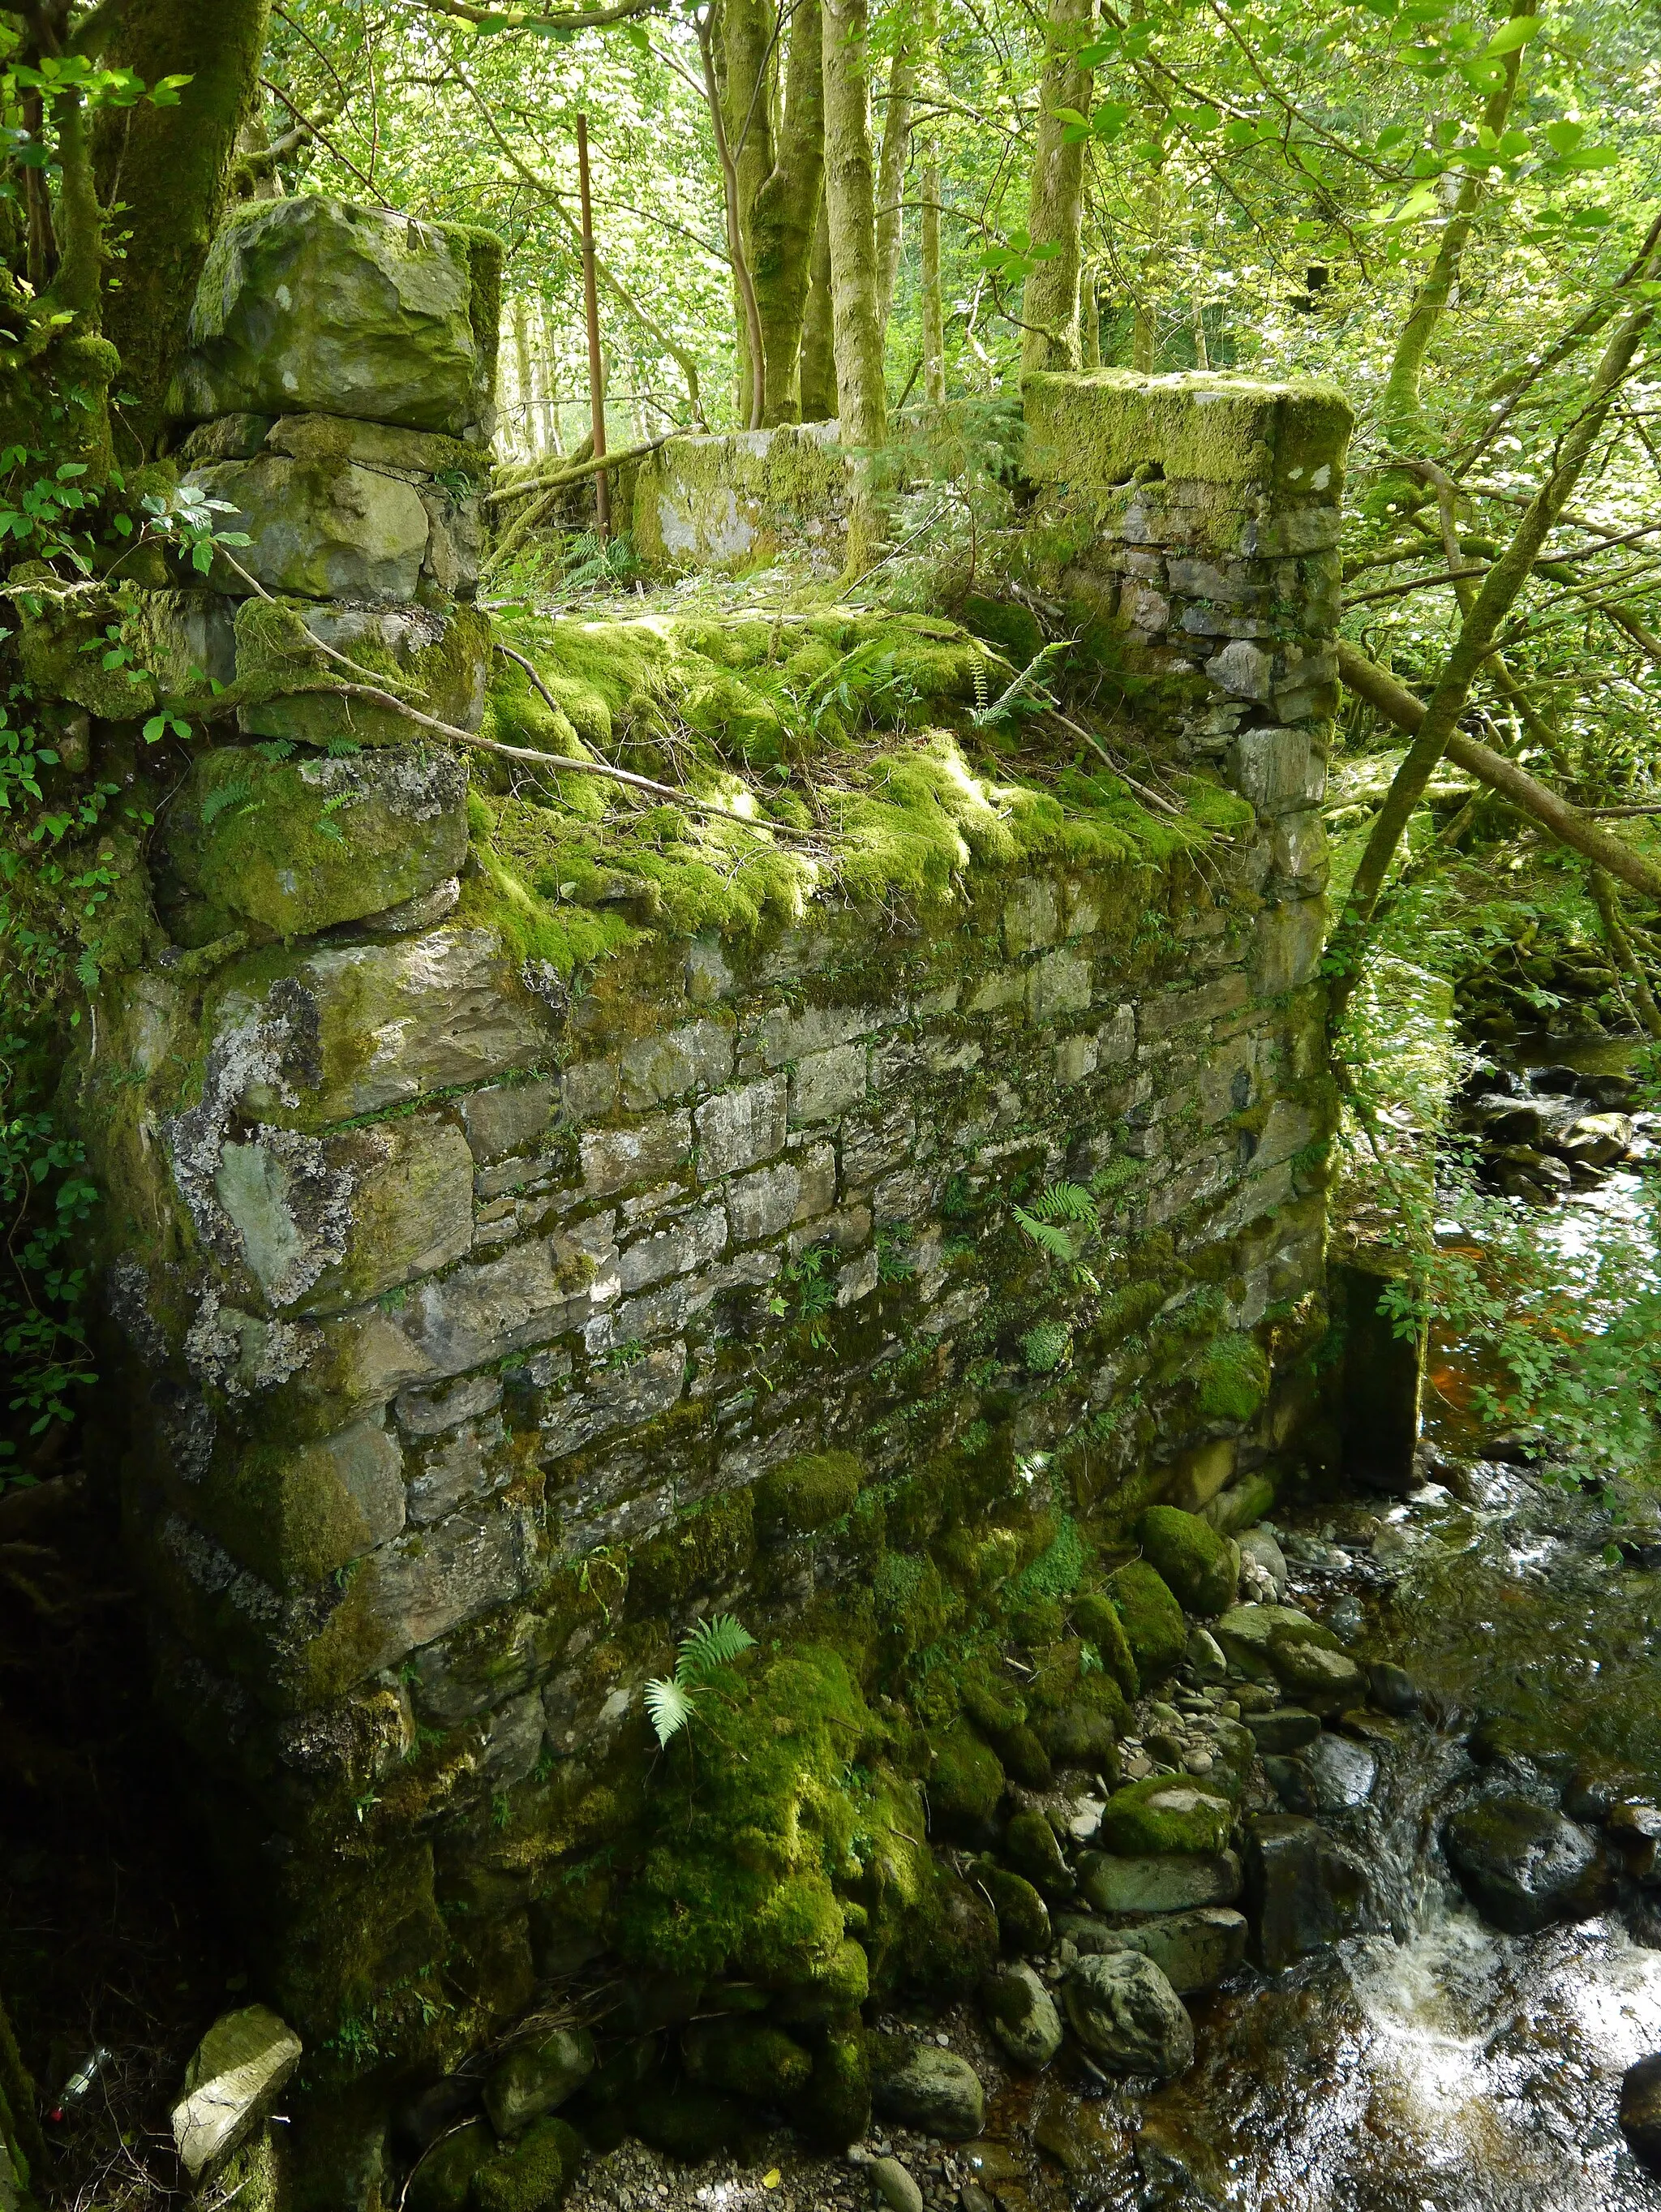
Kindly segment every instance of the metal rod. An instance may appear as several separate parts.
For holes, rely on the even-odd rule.
[[[585,305],[590,377],[593,456],[601,462],[606,455],[603,387],[600,340],[595,249],[591,209],[586,117],[579,112],[576,122],[579,162]],[[610,523],[608,475],[603,466],[595,477],[597,535],[603,544],[610,536]]]

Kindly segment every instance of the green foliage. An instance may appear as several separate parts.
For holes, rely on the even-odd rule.
[[[755,1647],[755,1639],[732,1614],[718,1614],[699,1622],[682,1637],[673,1677],[652,1679],[645,1684],[644,1697],[647,1716],[662,1747],[690,1725],[697,1712],[697,1701],[720,1671],[730,1667],[745,1651]]]

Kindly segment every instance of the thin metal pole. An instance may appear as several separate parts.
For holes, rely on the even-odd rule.
[[[579,161],[585,303],[590,376],[593,456],[602,460],[606,453],[603,390],[591,195],[586,117],[579,112],[576,120]],[[610,535],[609,497],[607,472],[602,468],[595,477],[597,534],[603,543]]]

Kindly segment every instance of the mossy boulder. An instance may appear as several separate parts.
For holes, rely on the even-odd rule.
[[[404,2198],[408,2212],[464,2212],[473,2175],[497,2154],[495,2136],[482,2120],[476,2120],[438,2141],[425,2153],[410,2177]]]
[[[808,1535],[839,1520],[851,1511],[858,1496],[864,1474],[859,1461],[849,1452],[830,1451],[799,1454],[766,1471],[755,1486],[755,1524],[758,1534],[773,1540]]]
[[[1047,1898],[1063,1899],[1071,1895],[1075,1887],[1074,1876],[1063,1855],[1053,1829],[1043,1814],[1034,1810],[1021,1810],[1010,1819],[1004,1838],[1004,1856]]]
[[[990,1825],[1004,1792],[1004,1769],[994,1753],[961,1722],[942,1735],[934,1746],[935,1757],[928,1784],[929,1805],[935,1826],[944,1835],[973,1841]]]
[[[764,2019],[742,2017],[695,2022],[682,2033],[682,2050],[689,2078],[699,2086],[733,2093],[762,2104],[780,2104],[805,2090],[812,2078],[813,2061],[808,2051],[783,2030]]]
[[[1100,1823],[1100,1841],[1106,1849],[1125,1857],[1139,1857],[1170,1854],[1219,1855],[1227,1847],[1234,1813],[1228,1797],[1197,1779],[1182,1776],[1151,1776],[1122,1787],[1108,1801]]]
[[[1187,1626],[1179,1603],[1155,1568],[1146,1560],[1136,1560],[1119,1567],[1108,1580],[1108,1594],[1118,1613],[1140,1681],[1144,1688],[1166,1679],[1181,1662],[1186,1646]]]
[[[870,2038],[874,2105],[885,2116],[915,2129],[955,2142],[979,2136],[985,2120],[985,2095],[979,2077],[966,2060],[937,2045],[891,2034]]]
[[[1071,1604],[1071,1620],[1079,1634],[1093,1645],[1106,1673],[1114,1680],[1125,1699],[1133,1701],[1141,1695],[1142,1684],[1119,1611],[1105,1592],[1091,1591],[1076,1595]]]
[[[581,2139],[567,2123],[555,2117],[537,2121],[516,2143],[481,2164],[472,2173],[467,2197],[468,2212],[551,2212],[561,2202],[579,2172],[585,2153]]]
[[[992,2034],[1015,2064],[1033,2073],[1043,2070],[1055,2057],[1063,2041],[1062,2023],[1054,2000],[1034,1969],[1024,1961],[1003,1969],[982,1983],[981,1999]]]
[[[830,2026],[818,2040],[813,2053],[812,2074],[806,2090],[795,2100],[791,2112],[791,2122],[809,2141],[821,2148],[840,2151],[863,2137],[870,2124],[871,2110],[871,2079],[865,2030],[857,2016]]]
[[[301,936],[382,913],[458,875],[468,850],[467,763],[453,751],[415,744],[347,757],[310,756],[276,762],[258,747],[221,747],[199,755],[166,816],[166,851],[172,871],[185,889],[227,914],[282,937]]]
[[[997,1914],[1000,1943],[1004,1952],[1013,1954],[1043,1954],[1051,1948],[1052,1925],[1048,1906],[1034,1883],[990,1858],[982,1858],[974,1868],[974,1880],[989,1898]]]
[[[683,2087],[668,2087],[654,2082],[641,2088],[628,2114],[630,2130],[652,2147],[688,2164],[700,2163],[720,2153],[738,2149],[755,2124],[743,2102],[730,2095]]]
[[[1267,1398],[1271,1380],[1267,1356],[1252,1336],[1233,1332],[1213,1339],[1191,1365],[1198,1409],[1208,1419],[1242,1424],[1253,1419]]]
[[[319,412],[458,435],[489,431],[500,302],[500,246],[485,233],[307,195],[233,204],[219,229],[203,272],[189,324],[189,349],[175,374],[168,412],[189,422],[243,411],[276,415]]]
[[[1234,1602],[1237,1586],[1236,1561],[1226,1540],[1203,1519],[1173,1506],[1151,1507],[1138,1521],[1135,1531],[1146,1559],[1155,1569],[1181,1605],[1191,1612],[1207,1616],[1220,1613]]]
[[[514,2046],[494,2070],[483,2093],[486,2109],[500,2136],[512,2136],[535,2119],[565,2103],[595,2069],[594,2040],[586,2030],[561,2028]]]

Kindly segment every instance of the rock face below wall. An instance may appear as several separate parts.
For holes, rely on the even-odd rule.
[[[260,1988],[308,2045],[299,2095],[383,2128],[391,2083],[439,2075],[529,2004],[539,1980],[620,1957],[638,2030],[737,2010],[793,2051],[790,2110],[832,2143],[864,2125],[867,1996],[960,1989],[989,1958],[985,1902],[924,1838],[984,1849],[999,1835],[1011,1784],[1112,1774],[1123,1702],[1106,1588],[1135,1645],[1161,1589],[1106,1582],[1125,1530],[1156,1497],[1230,1523],[1288,1462],[1304,1396],[1297,1356],[1318,1317],[1328,1097],[1318,994],[1320,700],[1273,692],[1279,655],[1315,670],[1330,599],[1249,528],[1334,526],[1343,423],[1292,393],[1252,400],[1325,448],[1321,485],[1288,489],[1260,457],[1191,480],[1214,537],[1228,526],[1271,693],[1250,708],[1196,648],[1143,675],[1143,711],[1243,793],[1232,843],[1106,866],[966,860],[948,901],[924,912],[810,902],[797,921],[724,938],[646,931],[567,985],[517,961],[479,908],[433,917],[417,887],[452,866],[452,796],[377,770],[361,795],[387,909],[251,951],[233,940],[110,981],[81,1098],[110,1203],[109,1304],[130,1348],[127,1522],[153,1595],[161,1693],[195,1759],[203,1809],[260,1960]],[[657,1757],[644,1698],[696,1620],[736,1614],[760,1648],[714,1672],[680,1739]],[[1034,558],[1125,575],[1136,536],[1089,481],[1063,485]],[[1132,587],[1094,586],[1104,659],[1122,653]],[[211,754],[172,835],[198,870]],[[741,2089],[751,2078],[724,2043],[711,2081]],[[276,903],[303,896],[273,873],[240,895]],[[1174,449],[1194,399],[1164,394]],[[1109,420],[1090,466],[1116,468]]]

